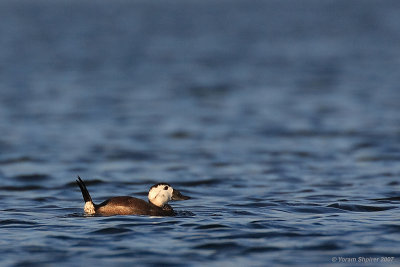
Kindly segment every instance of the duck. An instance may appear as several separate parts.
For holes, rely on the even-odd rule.
[[[89,215],[111,216],[114,215],[137,215],[160,216],[175,216],[176,214],[172,207],[168,203],[169,201],[184,200],[190,199],[190,197],[184,195],[179,191],[175,189],[168,183],[158,183],[150,187],[148,195],[148,202],[138,198],[127,196],[117,196],[108,199],[99,204],[94,203],[88,190],[83,180],[78,175],[77,183],[82,193],[83,199],[85,203],[84,208],[84,212]]]

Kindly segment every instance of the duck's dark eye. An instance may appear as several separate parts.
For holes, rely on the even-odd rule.
[[[164,190],[168,190],[168,186],[166,186],[165,185]]]

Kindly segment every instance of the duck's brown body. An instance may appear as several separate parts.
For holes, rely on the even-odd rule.
[[[162,216],[171,216],[176,215],[172,208],[168,204],[161,208],[153,204],[137,198],[126,196],[117,196],[119,197],[114,197],[107,200],[98,205],[94,205],[95,207],[95,214],[110,216],[111,215],[139,215]]]

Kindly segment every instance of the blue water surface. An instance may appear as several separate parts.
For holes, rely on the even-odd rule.
[[[1,0],[0,9],[0,266],[244,266],[353,266],[377,259],[373,265],[400,265],[400,30],[400,1],[332,1],[162,0],[107,1],[69,0]],[[95,202],[99,203],[112,196],[129,195],[145,199],[150,186],[158,182],[168,182],[193,199],[171,204],[179,215],[172,217],[122,216],[101,217],[84,216],[82,196],[75,181],[78,174],[85,180]]]

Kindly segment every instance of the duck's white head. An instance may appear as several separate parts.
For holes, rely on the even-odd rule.
[[[186,200],[191,198],[181,194],[178,190],[172,188],[169,184],[165,183],[159,183],[152,186],[149,191],[148,198],[151,203],[159,207],[163,207],[166,204],[171,200]]]

